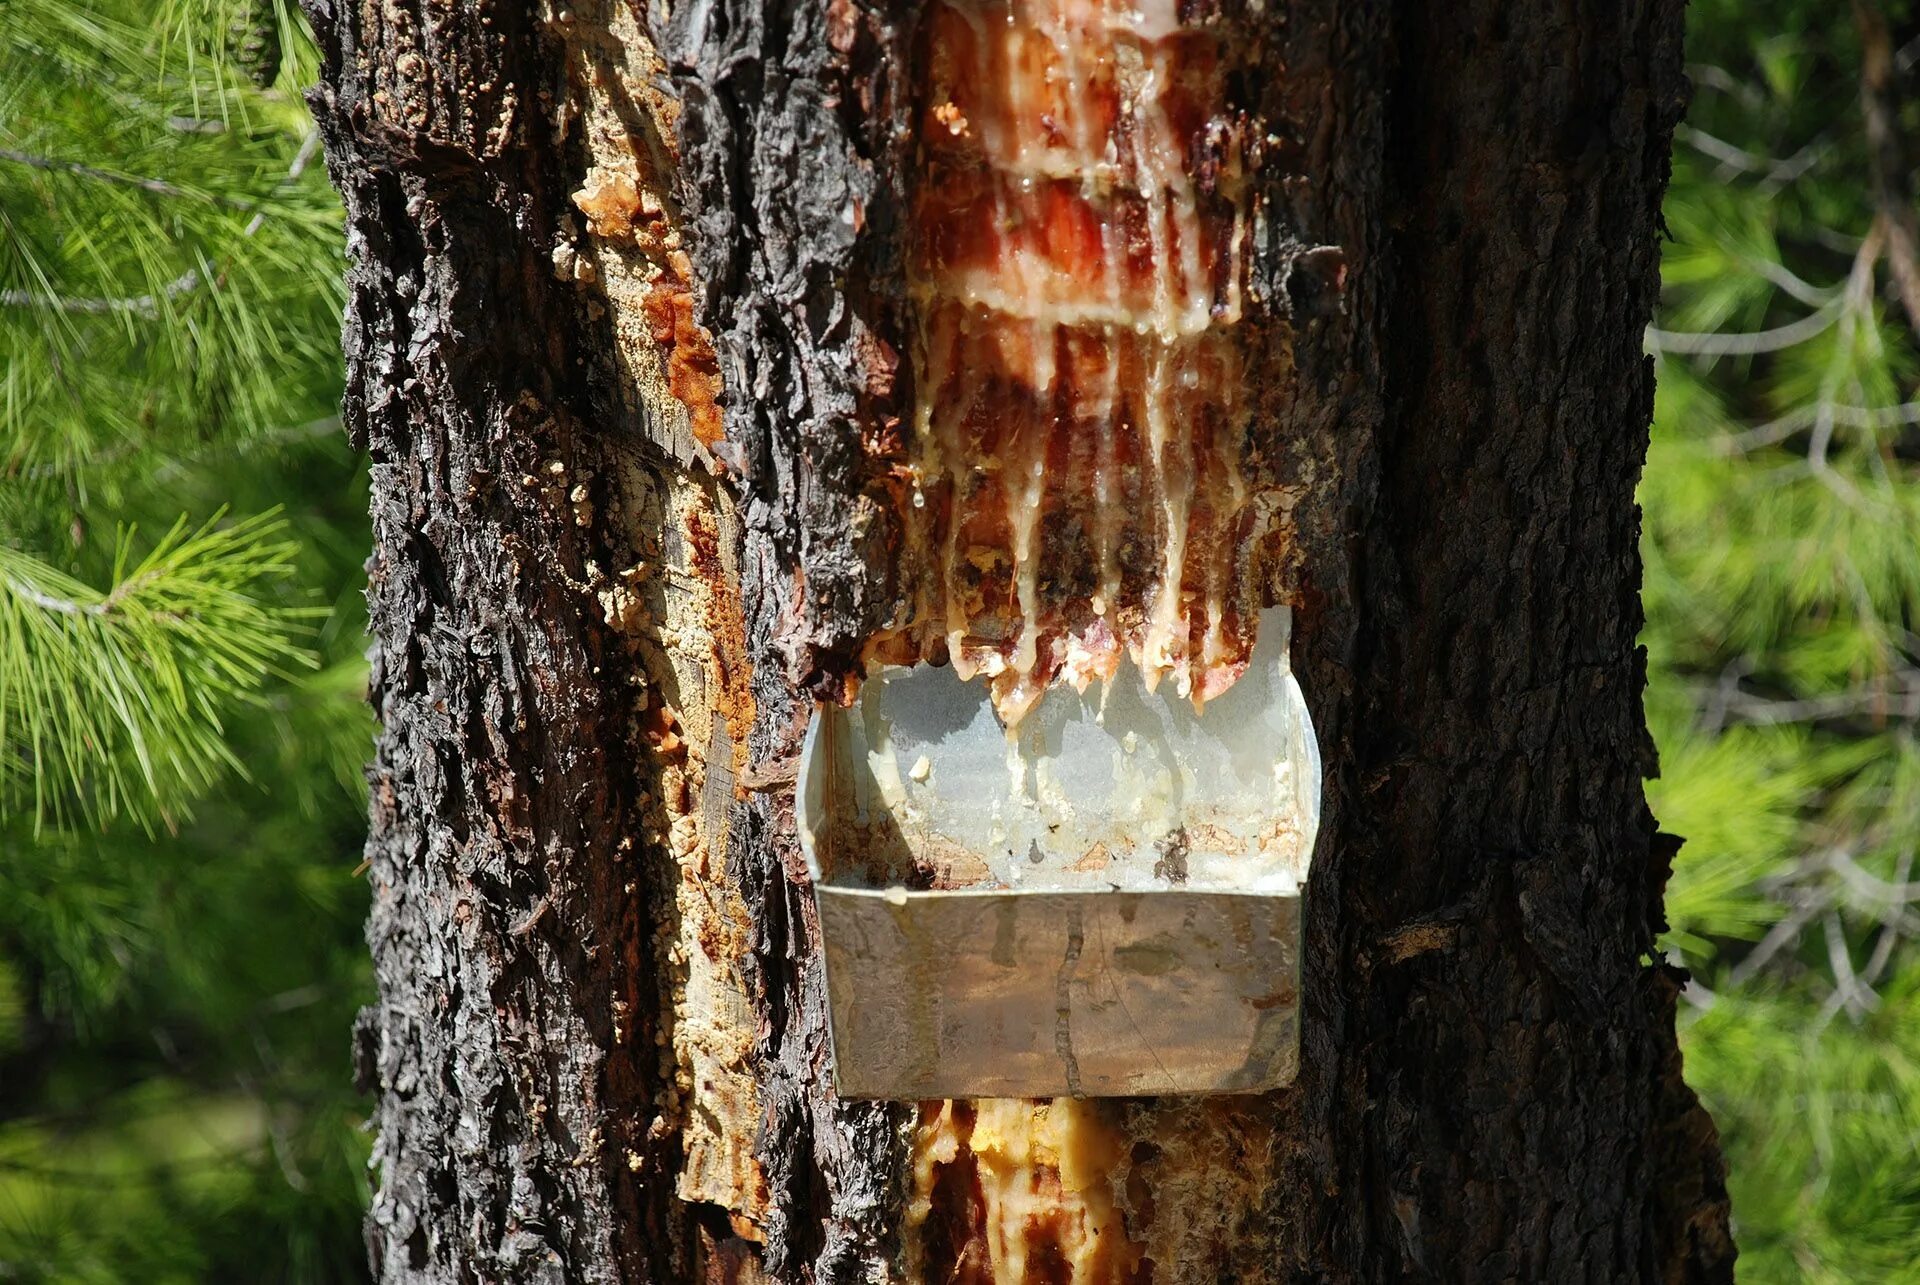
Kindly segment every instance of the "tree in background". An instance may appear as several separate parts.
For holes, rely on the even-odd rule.
[[[0,1280],[344,1280],[364,1274],[356,1224],[365,1198],[363,1108],[351,1095],[344,1034],[366,983],[357,860],[367,737],[359,566],[367,541],[362,468],[338,432],[340,218],[297,87],[313,79],[313,50],[293,9],[269,0],[4,0],[0,27]]]
[[[1665,828],[1687,836],[1670,885],[1671,945],[1694,973],[1682,1019],[1688,1072],[1722,1130],[1745,1280],[1920,1280],[1920,869],[1920,742],[1920,400],[1920,272],[1915,263],[1913,165],[1920,157],[1915,62],[1920,52],[1920,12],[1911,5],[1709,1],[1691,7],[1689,57],[1695,100],[1677,137],[1663,306],[1649,344],[1660,356],[1656,426],[1642,489],[1652,683],[1648,705],[1664,771],[1649,793]]]

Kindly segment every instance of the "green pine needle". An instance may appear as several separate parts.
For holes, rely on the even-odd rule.
[[[132,530],[122,534],[110,585],[98,590],[27,554],[0,546],[0,786],[0,816],[27,809],[41,824],[79,818],[98,826],[125,815],[145,826],[175,826],[194,798],[227,771],[244,771],[227,746],[225,721],[235,708],[258,699],[271,677],[310,661],[290,637],[295,613],[263,603],[258,590],[288,573],[293,550],[278,519],[262,516],[227,525],[177,526],[136,562]]]

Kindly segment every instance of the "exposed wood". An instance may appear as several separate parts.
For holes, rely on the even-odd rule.
[[[754,1024],[744,972],[752,922],[725,869],[731,818],[754,711],[740,594],[738,519],[731,492],[717,481],[708,448],[719,440],[718,373],[710,338],[693,322],[688,263],[671,194],[674,104],[660,92],[658,55],[628,6],[590,1],[573,6],[558,29],[567,57],[566,111],[587,172],[570,199],[587,226],[556,249],[556,262],[567,261],[589,314],[606,316],[612,344],[598,353],[600,404],[634,420],[653,449],[629,467],[627,493],[649,501],[626,509],[630,539],[652,555],[608,606],[606,616],[634,641],[644,672],[661,697],[642,722],[660,763],[654,831],[666,838],[663,864],[673,895],[666,977],[682,1156],[676,1192],[682,1200],[712,1205],[749,1236],[764,1211],[765,1187],[752,1152],[761,1114],[751,1066]]]
[[[1296,1090],[1271,1101],[1218,1106],[1252,1136],[1272,1136],[1275,1170],[1263,1213],[1222,1224],[1212,1208],[1177,1216],[1191,1275],[1233,1262],[1250,1277],[1301,1272],[1370,1278],[1419,1271],[1542,1278],[1726,1272],[1731,1253],[1703,1119],[1671,1075],[1670,980],[1648,964],[1664,874],[1638,780],[1651,766],[1641,712],[1633,487],[1650,409],[1651,372],[1638,347],[1656,283],[1656,218],[1670,130],[1681,104],[1677,6],[1385,9],[1299,3],[1237,20],[1266,70],[1260,114],[1275,136],[1273,277],[1290,279],[1282,247],[1338,244],[1351,271],[1346,315],[1293,328],[1295,381],[1260,381],[1264,428],[1310,488],[1295,512],[1305,582],[1296,655],[1329,759],[1332,797],[1311,899],[1306,1069]],[[820,290],[900,261],[889,140],[912,13],[838,9],[845,25],[743,3],[702,9],[705,29],[682,31],[672,57],[688,98],[701,245],[726,248],[696,262],[710,320],[767,389],[831,389],[858,366],[856,335],[899,349],[901,320],[871,280],[828,301]],[[898,380],[890,404],[751,398],[728,426],[774,465],[754,478],[800,477],[802,498],[767,514],[774,554],[801,574],[767,634],[815,687],[852,651],[841,633],[882,626],[891,585],[870,574],[852,591],[824,581],[840,564],[797,549],[869,550],[888,516],[861,509],[886,458],[853,453],[858,415],[902,413]],[[740,273],[725,256],[744,244],[769,265],[823,247],[817,273]],[[1182,1107],[1138,1105],[1124,1127],[1149,1148],[1175,1131]],[[807,478],[841,478],[840,539],[818,524]],[[852,189],[868,201],[860,230],[816,227]],[[1430,948],[1409,950],[1407,928],[1439,918],[1449,926]],[[818,992],[802,989],[780,1009],[805,1015],[818,1041]],[[1178,1167],[1162,1160],[1140,1182],[1185,1191]],[[823,126],[814,93],[840,108]],[[775,159],[806,152],[799,174]]]

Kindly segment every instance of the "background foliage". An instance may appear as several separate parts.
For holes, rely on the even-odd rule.
[[[367,896],[355,870],[365,814],[359,766],[368,754],[359,568],[369,541],[361,464],[338,431],[341,222],[298,89],[314,76],[314,57],[291,4],[272,0],[0,0],[0,1281],[349,1281],[366,1275],[357,1224],[365,1198],[364,1106],[350,1087],[346,1033],[371,984],[360,932]]]
[[[1696,94],[1676,146],[1661,311],[1648,343],[1660,361],[1655,431],[1643,482],[1651,719],[1664,773],[1649,789],[1664,828],[1687,837],[1669,889],[1670,947],[1695,974],[1682,1020],[1688,1074],[1718,1122],[1726,1149],[1744,1281],[1920,1281],[1920,757],[1914,726],[1920,710],[1920,273],[1914,264],[1912,167],[1920,134],[1915,71],[1920,25],[1917,7],[1792,0],[1693,0],[1687,51]]]
[[[313,76],[312,53],[286,0],[0,0],[0,847],[0,1280],[358,1280],[366,1144],[345,1064],[351,1013],[368,991],[357,862],[367,741],[358,567],[368,543],[362,465],[337,431],[340,223],[296,89]],[[1920,270],[1914,270],[1912,166],[1920,13],[1815,0],[1693,0],[1689,52],[1697,92],[1676,152],[1662,310],[1648,343],[1661,365],[1655,432],[1644,483],[1651,719],[1664,765],[1651,793],[1665,828],[1687,836],[1670,889],[1668,948],[1695,972],[1682,1025],[1689,1070],[1724,1134],[1745,1280],[1920,1281],[1920,635]]]

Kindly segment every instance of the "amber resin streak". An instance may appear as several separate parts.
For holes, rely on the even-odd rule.
[[[962,675],[985,674],[1002,717],[1014,723],[1055,679],[1083,689],[1130,657],[1148,678],[1201,702],[1230,685],[1246,665],[1259,610],[1254,554],[1272,519],[1272,497],[1245,477],[1239,326],[1246,308],[1250,210],[1241,118],[1226,102],[1230,55],[1218,30],[1183,20],[1179,0],[937,0],[921,32],[925,95],[920,104],[910,283],[915,311],[916,434],[905,503],[920,568],[911,622],[892,638],[925,658],[946,654]]]

